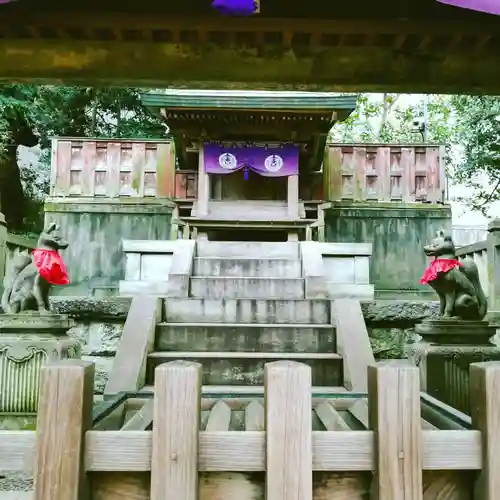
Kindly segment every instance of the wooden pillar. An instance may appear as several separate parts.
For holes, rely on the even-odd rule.
[[[196,212],[196,216],[203,217],[208,215],[208,204],[210,193],[210,176],[205,172],[204,158],[203,143],[200,143],[199,148],[198,180],[197,208]]]
[[[151,500],[198,500],[198,444],[201,403],[201,379],[202,369],[200,364],[183,361],[175,361],[158,366],[155,371],[155,393],[152,447],[151,484]]]
[[[299,175],[288,175],[287,192],[287,208],[288,216],[295,219],[299,217]]]
[[[488,227],[487,246],[488,272],[488,305],[489,317],[492,318],[496,316],[500,316],[500,219],[498,218],[489,223]]]
[[[375,472],[371,499],[376,500],[399,500],[404,498],[419,500],[423,500],[422,443],[419,376],[418,368],[405,361],[390,361],[376,364],[368,367],[369,418],[370,428],[375,432]]]
[[[471,418],[474,428],[481,431],[482,441],[482,468],[477,479],[474,495],[474,500],[495,500],[499,498],[500,490],[500,476],[498,472],[500,465],[500,447],[498,443],[500,439],[500,362],[484,362],[482,363],[474,363],[470,365]]]
[[[311,375],[311,368],[305,364],[289,361],[280,361],[265,364],[265,397],[267,444],[266,451],[266,469],[267,473],[266,486],[266,500],[312,500],[312,430],[311,411],[312,407],[311,394],[312,390]]]
[[[92,425],[92,415],[94,375],[94,365],[77,360],[64,360],[56,363],[45,365],[42,369],[41,389],[37,423],[36,467],[34,482],[34,500],[82,500],[88,497],[88,489],[84,467],[84,447],[85,433]]]

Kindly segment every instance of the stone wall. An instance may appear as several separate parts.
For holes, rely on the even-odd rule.
[[[330,207],[325,209],[325,238],[327,242],[372,243],[373,249],[370,265],[370,283],[375,286],[375,297],[383,299],[420,299],[435,300],[436,296],[428,287],[418,284],[423,271],[427,266],[428,260],[423,251],[423,245],[435,236],[437,229],[451,230],[451,209],[449,205],[424,204],[422,203],[332,202]]]
[[[77,325],[68,333],[82,342],[84,359],[96,362],[96,383],[95,392],[102,395],[123,330],[124,324],[131,300],[130,298],[106,298],[102,299],[77,297],[54,297],[51,304],[55,313],[68,314],[75,319]],[[376,358],[400,358],[405,356],[404,351],[405,344],[412,339],[414,332],[414,325],[427,317],[435,316],[438,311],[438,303],[425,301],[402,301],[379,300],[362,302],[362,308]]]
[[[90,199],[86,200],[66,198],[61,200],[49,199],[45,205],[45,222],[55,221],[60,225],[62,234],[70,243],[69,248],[61,252],[69,270],[71,284],[66,287],[54,287],[52,293],[65,296],[86,295],[109,296],[118,290],[118,282],[124,278],[124,254],[121,243],[124,239],[155,240],[170,240],[172,210],[175,204],[167,200],[149,199]]]

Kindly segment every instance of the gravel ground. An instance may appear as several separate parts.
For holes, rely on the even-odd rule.
[[[2,492],[27,492],[33,490],[33,479],[31,474],[24,473],[20,472],[0,472],[0,500],[4,500],[4,496]]]

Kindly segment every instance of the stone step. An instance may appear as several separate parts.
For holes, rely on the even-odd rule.
[[[297,242],[255,242],[233,241],[208,241],[198,240],[196,247],[196,257],[239,258],[252,258],[256,259],[263,258],[267,258],[288,259],[295,260],[300,258],[299,245]]]
[[[307,364],[312,370],[312,384],[319,386],[338,386],[343,384],[342,356],[334,353],[282,353],[236,352],[182,352],[152,352],[148,357],[146,380],[146,384],[154,384],[154,371],[157,366],[163,363],[176,360],[183,360],[201,363],[203,368],[202,383],[206,385],[264,385],[264,367],[266,363],[281,360],[292,360]]]
[[[331,324],[310,325],[290,324],[255,324],[229,323],[225,324],[209,323],[162,323],[156,326],[156,351],[186,351],[190,350],[208,352],[232,351],[237,352],[324,353],[331,353],[336,351],[336,339],[335,330]]]
[[[283,299],[231,299],[227,298],[215,299],[191,298],[165,298],[164,303],[164,320],[173,323],[208,323],[225,324],[229,323],[282,324],[331,324],[331,304],[329,300]]]
[[[196,298],[242,298],[297,299],[304,298],[304,280],[301,278],[256,278],[242,277],[238,278],[226,277],[192,277],[190,280],[190,296]]]
[[[302,266],[300,260],[269,258],[233,258],[206,257],[202,258],[195,258],[193,276],[228,277],[267,277],[290,278],[300,278],[302,275]]]

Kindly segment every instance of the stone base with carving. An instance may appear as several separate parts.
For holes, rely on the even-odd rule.
[[[415,332],[423,338],[420,342],[409,345],[407,350],[408,356],[413,363],[420,368],[421,390],[449,405],[465,413],[470,415],[469,367],[471,363],[495,360],[500,360],[500,348],[492,344],[492,340],[497,330],[486,321],[469,321],[439,318],[425,320],[415,327]]]
[[[423,321],[415,327],[415,332],[422,337],[424,341],[431,343],[447,345],[490,345],[490,339],[495,336],[496,328],[488,323],[488,321],[470,321],[439,318],[437,319],[427,319]]]
[[[423,342],[407,345],[408,358],[420,369],[421,390],[449,405],[465,413],[470,415],[470,389],[469,368],[470,364],[485,361],[500,361],[500,348],[494,345],[437,345]]]
[[[0,414],[6,415],[19,414],[32,414],[37,412],[41,367],[48,362],[68,358],[80,358],[80,342],[67,336],[67,332],[75,323],[65,315],[30,313],[22,313],[14,315],[6,314],[0,316]]]

